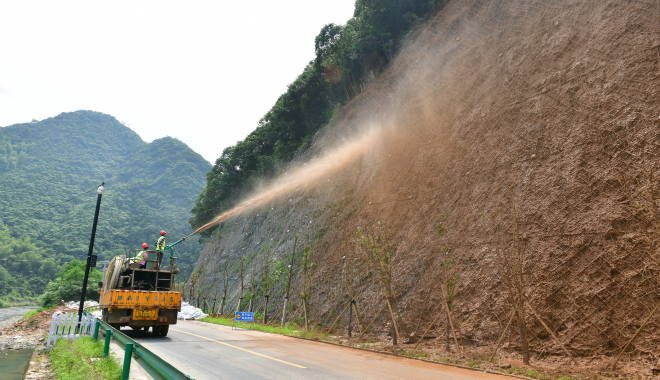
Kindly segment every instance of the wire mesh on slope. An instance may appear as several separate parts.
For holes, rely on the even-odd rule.
[[[346,242],[324,252],[315,275],[315,290],[311,305],[319,321],[327,325],[336,318],[347,301],[341,257],[356,258],[351,242],[356,226],[383,220],[388,223],[398,243],[396,293],[405,319],[416,332],[423,331],[440,310],[442,253],[450,259],[458,276],[453,302],[456,316],[465,335],[484,344],[495,344],[513,313],[512,290],[503,276],[502,255],[522,246],[524,293],[530,305],[569,350],[581,356],[618,354],[660,300],[656,254],[659,229],[641,215],[636,203],[647,202],[650,189],[648,174],[660,167],[658,129],[660,110],[657,105],[660,44],[660,9],[655,1],[576,1],[466,1],[453,1],[425,28],[419,29],[415,42],[405,48],[383,76],[344,110],[344,121],[334,123],[317,135],[310,149],[299,154],[296,162],[304,162],[372,124],[397,125],[397,141],[386,141],[335,178],[324,190],[295,197],[311,214],[297,217],[315,222],[299,226],[309,236],[324,227],[328,238]],[[376,279],[365,274],[355,286],[364,319],[371,319],[381,309],[382,297]],[[561,355],[561,349],[533,314],[525,313],[530,348]],[[652,317],[629,351],[651,358],[660,348],[658,333],[660,314]],[[520,344],[517,329],[511,329],[506,340],[512,348]],[[438,237],[434,227],[441,219],[446,224],[449,237]],[[444,338],[446,326],[442,318],[432,335]],[[285,257],[292,240],[289,235],[278,257]],[[274,204],[288,217],[291,206]],[[317,220],[327,221],[331,226],[318,225]]]

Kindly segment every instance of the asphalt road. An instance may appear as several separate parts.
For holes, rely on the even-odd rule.
[[[229,327],[194,321],[180,321],[177,325],[171,326],[167,337],[153,337],[150,332],[136,332],[129,329],[121,331],[137,340],[150,350],[196,380],[239,379],[419,379],[472,380],[478,379],[506,380],[507,377],[381,354],[278,335],[246,330],[233,330]]]

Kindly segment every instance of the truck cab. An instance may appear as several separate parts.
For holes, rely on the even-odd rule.
[[[104,276],[104,280],[101,288],[100,305],[103,320],[117,329],[127,325],[135,330],[146,330],[152,329],[153,335],[166,336],[169,329],[169,325],[177,323],[177,312],[181,310],[181,293],[173,290],[175,283],[175,277],[179,272],[175,265],[176,257],[163,258],[163,263],[159,268],[156,251],[146,251],[148,255],[145,268],[141,268],[133,259],[140,250],[129,250],[126,255],[115,256],[110,262]]]

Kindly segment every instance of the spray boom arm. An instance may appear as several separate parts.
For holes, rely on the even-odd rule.
[[[165,246],[164,249],[169,249],[170,251],[170,263],[174,262],[173,261],[173,247],[181,242],[186,240],[186,238],[194,234],[194,233],[180,239],[172,244],[168,245]]]
[[[180,239],[172,244],[168,245],[165,246],[165,249],[170,249],[179,243],[185,240],[185,238],[181,238],[183,239]]]

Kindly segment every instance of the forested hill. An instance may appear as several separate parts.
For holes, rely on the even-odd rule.
[[[84,258],[87,253],[96,199],[96,191],[88,192],[75,199],[64,202],[105,182],[106,190],[103,196],[94,252],[103,260],[124,252],[129,248],[138,248],[143,241],[153,246],[161,229],[168,230],[168,243],[192,232],[188,222],[193,201],[205,185],[206,174],[212,165],[180,141],[168,136],[146,144],[137,134],[110,115],[89,111],[77,111],[42,120],[0,128],[0,232],[0,265],[7,270],[0,269],[0,297],[6,297],[13,291],[15,297],[36,296],[56,274],[62,263]],[[191,241],[176,246],[175,253],[183,270],[195,262],[201,249],[197,242]]]

